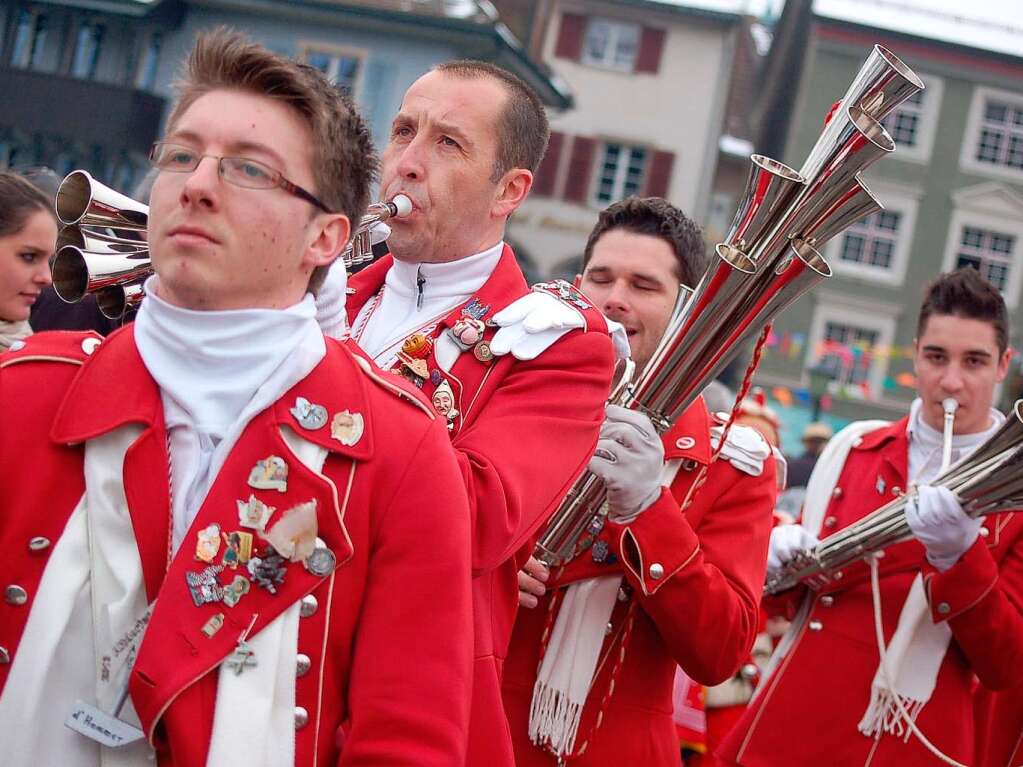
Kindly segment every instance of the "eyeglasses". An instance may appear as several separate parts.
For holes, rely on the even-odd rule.
[[[280,188],[312,204],[328,213],[333,212],[309,192],[284,178],[280,172],[259,161],[238,157],[220,157],[202,154],[187,146],[164,142],[155,142],[150,151],[149,158],[152,165],[161,171],[184,173],[194,172],[203,158],[210,157],[217,160],[220,177],[225,181],[239,187],[251,189],[267,189]]]

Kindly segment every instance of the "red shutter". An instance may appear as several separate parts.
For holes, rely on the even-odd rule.
[[[565,136],[561,133],[551,131],[546,152],[534,179],[532,194],[549,197],[554,196],[556,179]]]
[[[578,136],[574,138],[569,164],[564,194],[564,200],[585,204],[587,202],[594,157],[597,144],[595,139]]]
[[[558,37],[555,52],[556,57],[578,61],[581,56],[586,18],[580,15],[569,13],[562,13]]]
[[[647,169],[647,180],[644,192],[645,196],[667,197],[675,156],[673,152],[659,151],[654,151]]]
[[[663,29],[643,27],[638,55],[636,60],[635,71],[645,73],[657,73],[659,70],[665,34]]]

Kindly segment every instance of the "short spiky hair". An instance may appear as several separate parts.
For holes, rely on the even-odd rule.
[[[346,214],[354,231],[369,203],[370,187],[376,176],[378,165],[369,130],[348,96],[339,91],[319,70],[274,53],[237,32],[221,27],[199,35],[186,64],[183,76],[175,85],[177,99],[168,121],[169,129],[199,97],[213,90],[236,90],[287,103],[303,117],[312,134],[313,170],[316,188],[311,190],[330,210]],[[326,267],[319,267],[312,275],[310,289],[316,291],[326,274]]]
[[[988,322],[993,326],[1000,355],[1008,348],[1008,315],[1004,300],[1000,292],[973,267],[966,266],[947,273],[942,273],[925,288],[924,299],[918,316],[917,339],[923,336],[928,319],[933,315],[951,315]]]
[[[439,64],[434,70],[465,79],[478,79],[489,78],[497,81],[507,92],[508,98],[503,111],[497,118],[498,136],[498,149],[491,180],[496,182],[508,171],[514,168],[528,169],[535,174],[546,151],[550,130],[544,107],[536,93],[523,81],[513,74],[493,64],[474,60],[456,60]]]
[[[676,274],[682,284],[694,289],[705,270],[707,261],[705,244],[699,227],[680,210],[661,197],[642,198],[631,196],[611,205],[601,212],[585,246],[583,261],[584,270],[591,257],[593,249],[602,235],[611,230],[620,228],[632,232],[661,238],[671,246],[676,258]]]

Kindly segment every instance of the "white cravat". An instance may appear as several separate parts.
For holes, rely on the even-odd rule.
[[[147,294],[135,322],[135,337],[140,356],[161,390],[170,445],[174,526],[173,539],[175,551],[185,535],[227,453],[248,421],[308,374],[325,354],[325,342],[316,320],[316,307],[311,293],[295,305],[282,310],[252,309],[217,311],[196,311],[173,306],[159,298],[155,276],[147,284]]]
[[[920,415],[922,400],[918,398],[912,403],[907,427],[907,433],[909,440],[908,481],[920,484],[928,483],[937,477],[940,467],[942,454],[943,434],[926,423]],[[993,434],[1005,420],[1005,415],[992,408],[990,424],[984,431],[968,434],[952,435],[952,465],[970,454]]]
[[[365,304],[353,324],[353,336],[363,350],[370,354],[379,365],[386,369],[393,365],[402,342],[415,331],[428,332],[453,309],[468,300],[489,278],[499,262],[504,246],[503,240],[487,250],[459,260],[443,263],[413,263],[395,259],[377,296]]]

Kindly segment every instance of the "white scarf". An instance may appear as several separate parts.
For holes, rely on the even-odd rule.
[[[314,298],[308,293],[302,301],[284,310],[252,309],[221,311],[195,311],[174,306],[160,299],[155,275],[146,284],[147,296],[135,321],[135,343],[147,369],[160,387],[170,446],[174,514],[173,541],[175,550],[181,542],[230,448],[252,416],[264,409],[311,371],[325,354],[326,346],[315,318]]]
[[[451,262],[422,264],[394,259],[379,293],[362,307],[353,324],[354,338],[365,352],[382,368],[388,369],[394,365],[403,341],[414,332],[428,333],[455,308],[466,301],[487,282],[500,260],[504,246],[503,241],[482,252]]]
[[[27,321],[8,321],[0,320],[0,352],[6,351],[15,342],[23,339],[32,334],[32,329]]]
[[[888,645],[883,670],[880,665],[872,681],[870,702],[857,728],[864,734],[873,737],[888,733],[908,739],[912,733],[904,719],[902,710],[914,721],[933,694],[939,672],[953,634],[946,621],[933,622],[926,596],[922,575],[918,573],[914,579],[900,614],[896,630]],[[925,484],[936,478],[940,472],[943,434],[926,424],[920,416],[922,401],[918,398],[912,403],[907,428],[909,440],[908,481],[912,484]],[[990,426],[982,432],[952,436],[952,465],[968,456],[997,430],[1005,419],[1001,413],[992,409]],[[895,700],[897,696],[902,705],[901,709]]]
[[[579,581],[569,586],[555,622],[534,686],[528,731],[531,741],[559,756],[573,753],[583,709],[593,680],[606,634],[605,630],[614,608],[622,579],[622,575],[610,575]],[[670,486],[681,465],[680,458],[666,461],[661,477],[661,485]]]

